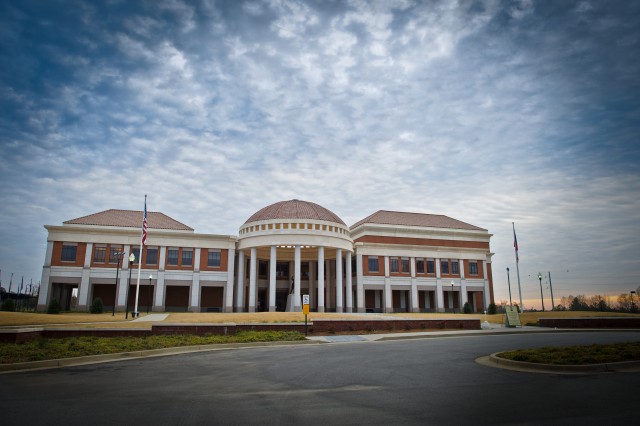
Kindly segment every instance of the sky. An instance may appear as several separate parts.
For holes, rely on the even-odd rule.
[[[314,202],[328,208],[350,225],[380,209],[443,214],[490,231],[495,302],[508,300],[507,267],[515,303],[518,289],[512,222],[518,236],[520,284],[525,307],[540,307],[539,271],[547,309],[551,306],[548,272],[551,276],[556,305],[561,296],[602,294],[614,298],[640,286],[640,1],[391,1],[185,1],[68,1],[0,0],[0,263],[2,286],[6,289],[10,280],[40,281],[47,237],[45,226],[109,209],[141,210],[147,193],[149,211],[160,211],[202,233],[235,235],[244,221],[263,206],[293,198]]]

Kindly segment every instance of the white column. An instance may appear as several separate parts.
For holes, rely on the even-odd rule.
[[[486,262],[482,261],[478,261],[479,267],[479,268],[483,268],[484,284],[484,296],[485,304],[484,309],[486,310],[491,302],[491,298],[490,294],[488,277],[487,270],[486,265],[485,267]]]
[[[444,312],[444,297],[441,276],[440,263],[440,259],[434,259],[435,266],[436,270],[436,312]]]
[[[190,308],[189,308],[191,312],[200,312],[200,298],[201,294],[200,287],[200,266],[201,248],[194,248],[194,257],[193,262],[194,271],[192,277],[192,283],[190,287]]]
[[[38,310],[46,310],[48,306],[48,301],[50,289],[50,283],[51,263],[53,248],[53,241],[47,241],[47,244],[45,258],[40,285],[38,300]]]
[[[161,246],[159,252],[159,266],[157,280],[156,285],[155,300],[153,308],[154,311],[164,311],[165,283],[165,274],[166,252],[166,246]]]
[[[193,273],[192,279],[192,283],[190,287],[190,306],[189,310],[192,312],[200,312],[200,273]]]
[[[121,257],[120,281],[118,291],[118,299],[117,306],[124,309],[126,305],[126,299],[127,291],[129,284],[129,261],[128,259],[131,252],[131,245],[125,245],[123,251],[124,253]]]
[[[233,248],[228,249],[227,262],[227,280],[225,290],[225,300],[223,308],[223,311],[229,313],[233,312],[233,293],[234,283],[235,249]]]
[[[90,302],[88,300],[89,296],[91,259],[92,255],[93,243],[87,243],[86,247],[85,256],[82,272],[81,282],[79,287],[78,296],[78,301],[77,308],[80,310],[87,310]]]
[[[244,253],[241,249],[238,253],[238,273],[237,277],[236,300],[236,312],[244,312],[244,288],[245,262]]]
[[[255,312],[256,298],[256,279],[257,257],[257,248],[252,246],[250,253],[250,270],[249,293],[248,308],[248,312]]]
[[[325,276],[326,280],[326,289],[325,306],[326,310],[330,311],[333,305],[332,293],[332,285],[334,284],[332,279],[334,267],[333,268],[334,263],[330,260],[326,260],[326,272]]]
[[[276,275],[277,257],[277,248],[274,244],[270,248],[270,261],[269,272],[270,272],[269,283],[268,312],[276,312],[276,289],[277,279]]]
[[[294,294],[293,311],[297,312],[301,311],[301,298],[300,291],[301,269],[301,247],[297,244],[294,249]]]
[[[360,254],[356,254],[356,296],[357,312],[362,313],[366,312],[364,293],[364,288],[363,263],[363,256]]]
[[[459,262],[460,280],[461,306],[461,310],[465,309],[464,308],[464,304],[468,302],[468,297],[466,287],[466,282],[464,274],[464,264],[463,259],[459,259],[458,262]]]
[[[417,287],[416,272],[416,261],[415,257],[410,257],[411,278],[411,312],[415,313],[420,311],[419,306],[418,291]]]
[[[342,250],[337,248],[336,253],[336,312],[339,313],[343,312],[343,285],[342,262]]]
[[[346,284],[345,288],[346,290],[345,294],[346,296],[345,307],[346,307],[345,311],[349,313],[353,312],[353,297],[352,278],[352,255],[351,251],[346,251],[346,260],[345,264],[346,274]]]
[[[316,298],[314,289],[316,288],[315,282],[315,278],[316,262],[314,261],[309,261],[309,293],[310,309],[316,306]]]
[[[384,256],[385,268],[385,276],[384,299],[384,307],[383,312],[388,313],[393,312],[392,293],[390,282],[390,273],[389,256]]]
[[[325,287],[324,266],[325,262],[324,257],[324,247],[318,247],[318,308],[318,312],[325,312]]]

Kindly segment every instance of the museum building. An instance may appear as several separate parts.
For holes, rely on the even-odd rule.
[[[276,202],[257,211],[241,226],[237,236],[194,233],[193,229],[159,212],[147,212],[148,233],[146,244],[140,249],[142,211],[110,210],[66,221],[60,226],[45,225],[48,235],[38,306],[41,311],[55,298],[65,310],[71,308],[73,295],[77,296],[77,310],[88,310],[92,301],[100,297],[106,309],[134,309],[139,260],[142,255],[138,305],[138,311],[243,312],[301,310],[301,295],[308,293],[312,312],[460,312],[466,302],[474,312],[482,312],[493,300],[490,241],[491,234],[485,229],[442,215],[387,211],[378,211],[349,227],[333,212],[315,203],[298,200]]]

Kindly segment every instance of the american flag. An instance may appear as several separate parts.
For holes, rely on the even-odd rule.
[[[520,261],[519,260],[518,253],[518,247],[514,224],[512,222],[513,227],[514,241],[514,246],[516,258],[516,262]]]
[[[148,224],[147,223],[147,212],[146,201],[146,197],[145,195],[144,214],[144,215],[142,227],[142,245],[146,245],[147,231]]]

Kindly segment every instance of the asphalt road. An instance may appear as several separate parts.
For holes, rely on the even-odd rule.
[[[376,342],[338,343],[228,350],[98,364],[86,366],[0,375],[0,421],[2,425],[97,425],[101,424],[146,425],[216,424],[231,425],[332,425],[355,424],[393,425],[574,424],[637,424],[640,414],[639,397],[640,373],[610,373],[572,376],[542,373],[524,373],[478,365],[474,359],[494,352],[517,348],[640,340],[640,332],[595,332],[591,333],[531,334],[419,339]]]

